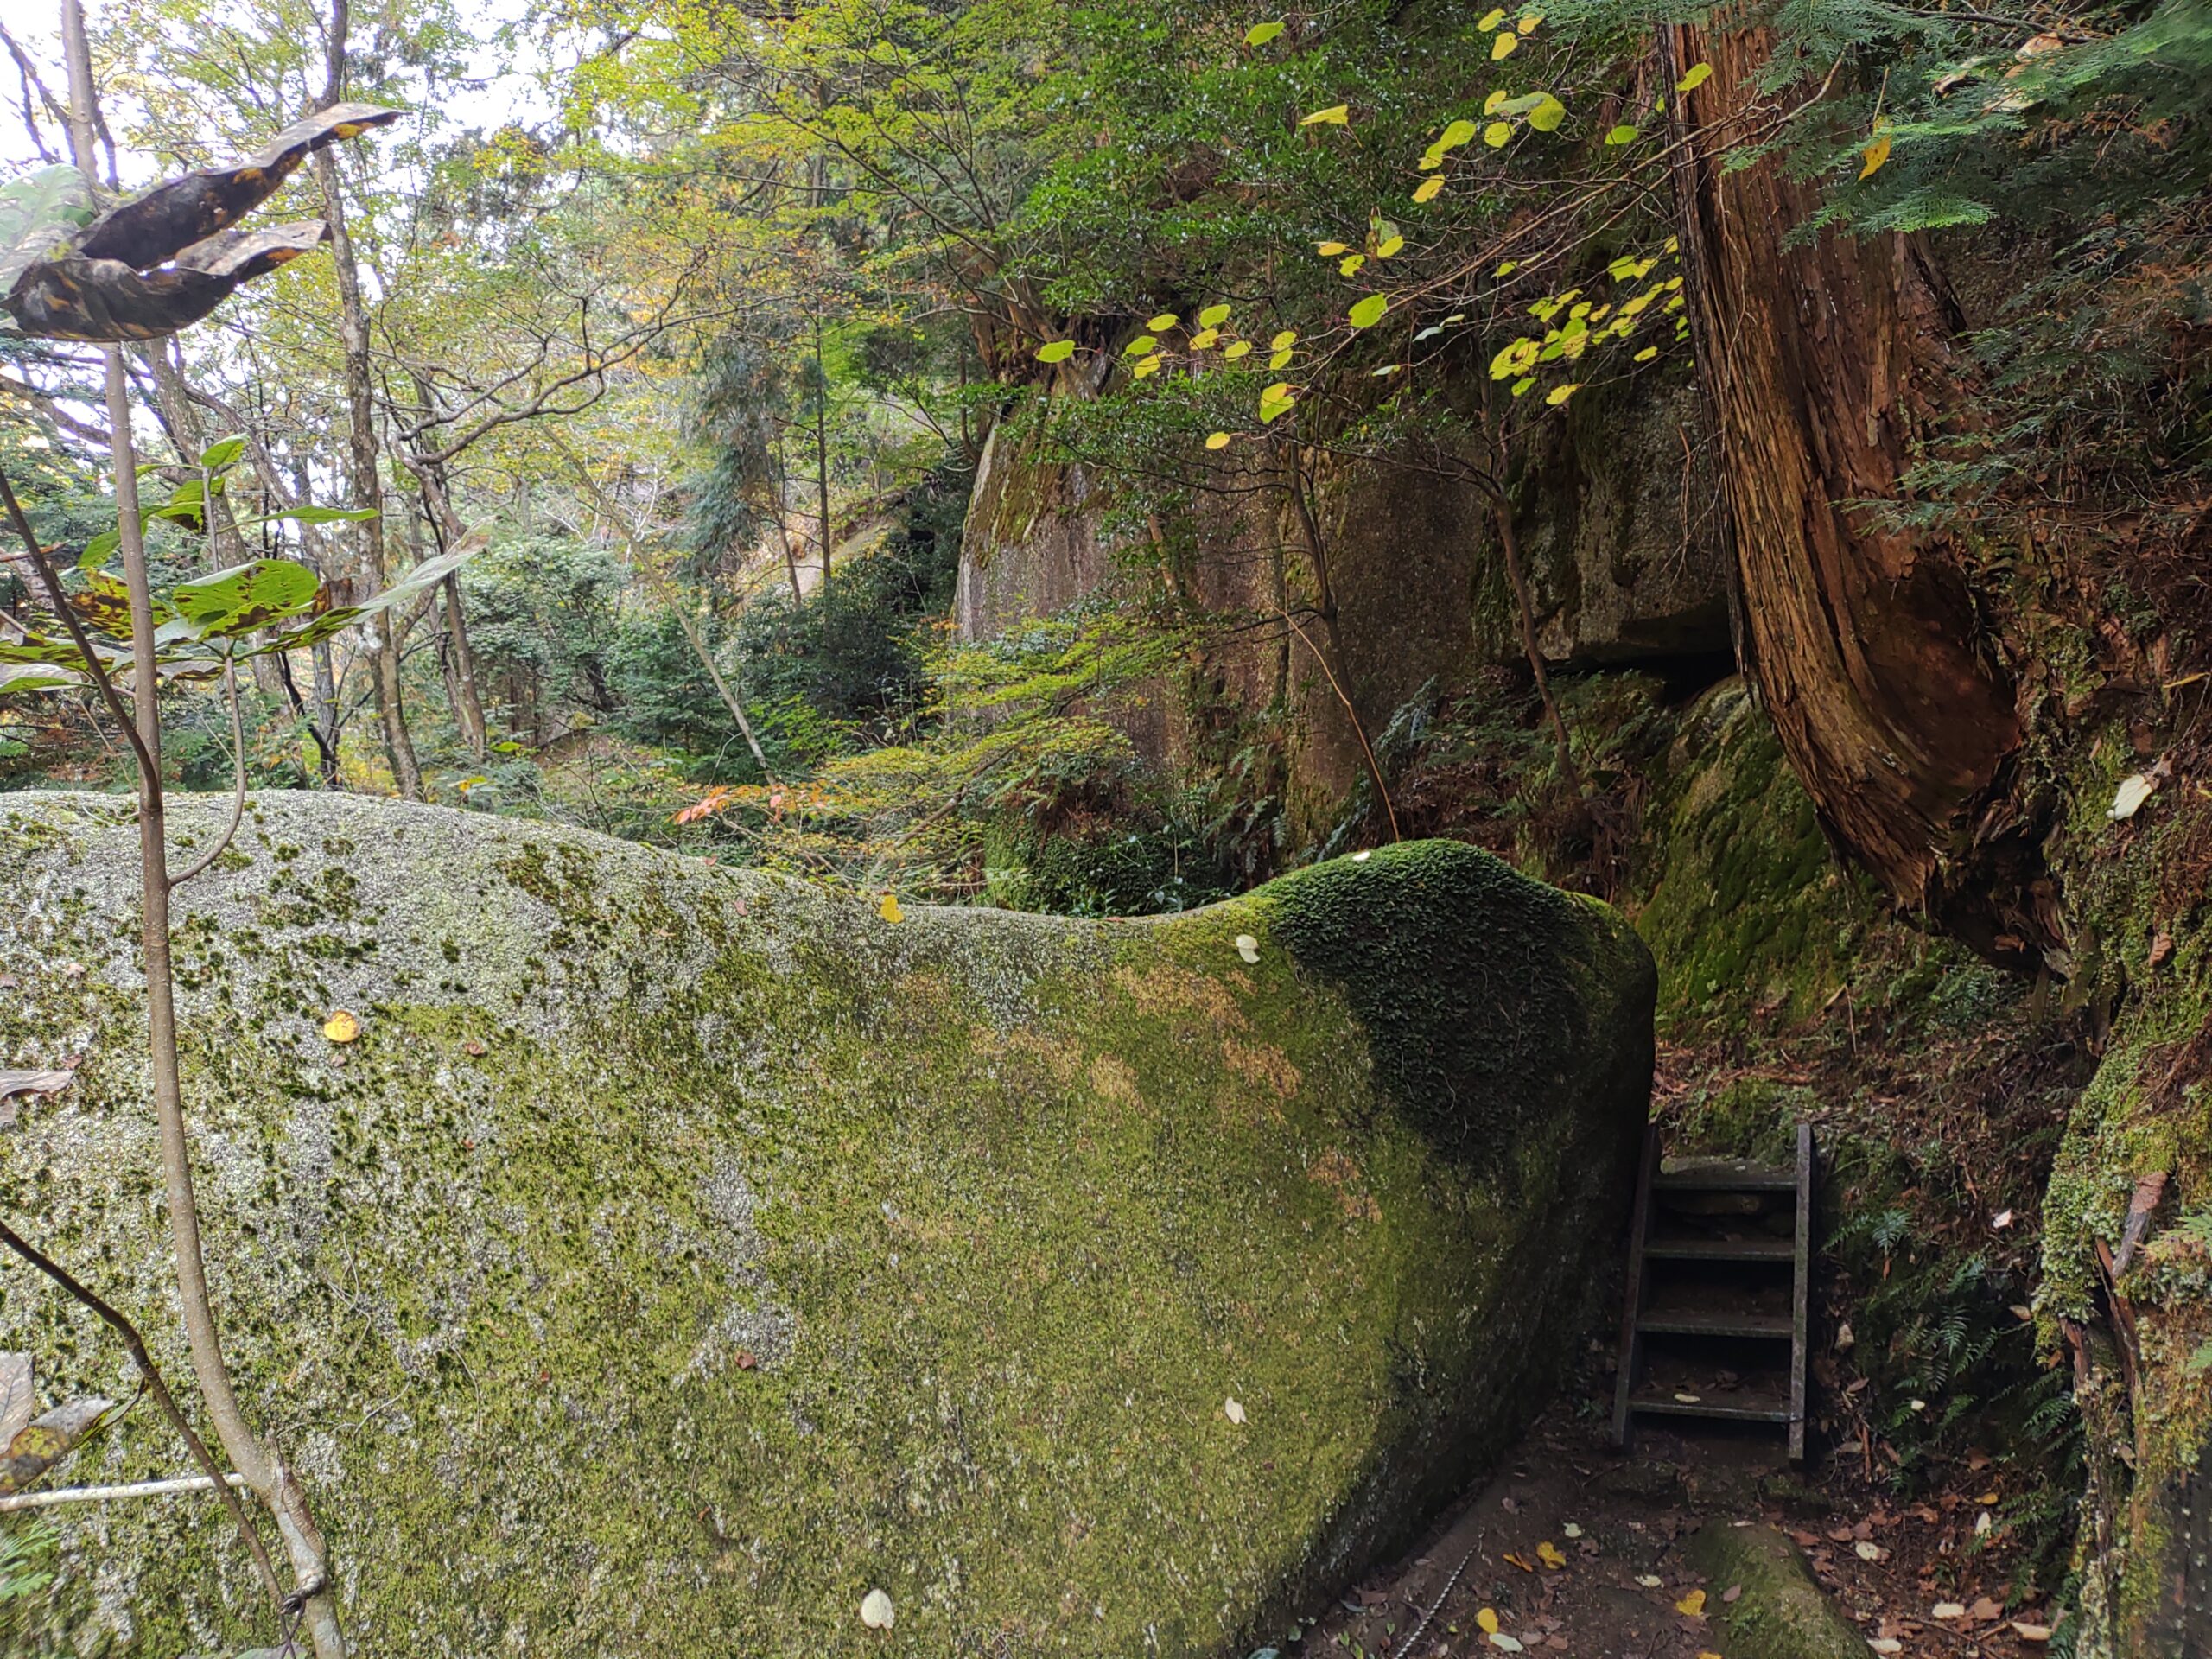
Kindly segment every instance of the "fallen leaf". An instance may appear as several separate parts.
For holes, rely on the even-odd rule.
[[[1942,1601],[1935,1604],[1931,1609],[1931,1618],[1941,1620],[1964,1618],[1967,1610],[1963,1604],[1955,1601]]]
[[[12,1126],[17,1116],[16,1096],[54,1095],[73,1081],[74,1073],[67,1070],[53,1071],[0,1071],[0,1127]]]
[[[1693,1590],[1675,1603],[1676,1611],[1690,1618],[1702,1618],[1706,1599],[1706,1592],[1701,1588]]]
[[[1894,1656],[1903,1652],[1903,1644],[1895,1637],[1877,1637],[1869,1639],[1868,1645],[1872,1653],[1885,1656]]]
[[[1491,1645],[1503,1651],[1515,1653],[1524,1651],[1523,1645],[1518,1639],[1501,1632],[1491,1632],[1486,1638]]]
[[[1659,1576],[1649,1574],[1638,1574],[1634,1581],[1641,1587],[1647,1589],[1656,1589],[1661,1588],[1663,1581]]]
[[[470,1039],[463,1043],[464,1052],[473,1058],[482,1057],[486,1052],[486,1046],[480,1040]]]
[[[1863,181],[1879,169],[1888,161],[1891,149],[1891,141],[1888,130],[1890,124],[1885,117],[1876,120],[1868,143],[1863,147],[1864,163],[1859,177]]]
[[[1518,1567],[1524,1572],[1533,1573],[1537,1570],[1534,1563],[1524,1559],[1517,1554],[1508,1553],[1502,1558],[1506,1561]]]
[[[1701,1402],[1701,1396],[1694,1393],[1676,1392],[1673,1398],[1678,1402],[1687,1404],[1694,1404]]]
[[[2010,1629],[2024,1641],[2037,1643],[2047,1643],[2050,1637],[2052,1627],[2015,1619],[2010,1623]]]
[[[333,1012],[326,1018],[321,1032],[329,1041],[338,1044],[349,1044],[357,1039],[362,1031],[359,1018],[348,1010],[340,1009]]]
[[[1570,1522],[1563,1523],[1561,1530],[1564,1535],[1570,1539],[1580,1539],[1583,1535],[1583,1529],[1576,1523]]]
[[[894,894],[886,893],[878,907],[879,914],[884,921],[896,925],[905,920],[904,913]]]
[[[1476,1617],[1476,1623],[1485,1635],[1495,1634],[1500,1630],[1500,1624],[1497,1615],[1493,1610],[1486,1606],[1479,1610]]]
[[[1868,1541],[1861,1541],[1853,1545],[1855,1552],[1860,1559],[1871,1562],[1875,1562],[1883,1560],[1885,1553],[1878,1547]]]
[[[1249,934],[1240,934],[1234,939],[1235,947],[1241,958],[1248,963],[1256,963],[1260,960],[1257,939]]]
[[[1975,1499],[1976,1503],[1985,1505],[1993,1505],[1998,1503],[2000,1496],[1999,1492],[1993,1491],[1981,1495]]]
[[[2161,929],[2154,936],[2147,957],[2147,968],[2155,969],[2164,963],[2172,954],[2175,945],[2171,933]]]
[[[1242,1425],[1246,1421],[1246,1412],[1241,1403],[1233,1397],[1225,1399],[1222,1410],[1224,1416],[1234,1424]]]
[[[2132,817],[2158,789],[2158,779],[2146,772],[2136,772],[2124,779],[2118,786],[2107,816],[2110,820],[2120,821]]]
[[[1539,1543],[1536,1553],[1539,1560],[1546,1567],[1554,1570],[1563,1568],[1567,1563],[1567,1558],[1548,1540]]]
[[[893,1628],[895,1618],[895,1610],[891,1598],[880,1589],[870,1589],[861,1602],[860,1615],[863,1624],[871,1629],[887,1630]]]
[[[1744,1591],[1740,1583],[1730,1586],[1722,1593],[1721,1599],[1724,1604],[1732,1605],[1740,1599]]]
[[[1993,1217],[1990,1224],[1993,1230],[2002,1230],[2012,1225],[2014,1219],[2014,1211],[2008,1208],[2001,1211]]]
[[[33,1388],[33,1356],[28,1351],[0,1353],[0,1445],[9,1442],[31,1421],[35,1408]]]
[[[16,1432],[8,1442],[4,1454],[0,1456],[0,1495],[12,1495],[23,1490],[69,1453],[111,1417],[116,1409],[115,1402],[101,1398],[75,1400],[47,1412]]]
[[[2003,1607],[1992,1598],[1985,1596],[1978,1599],[1967,1610],[1968,1617],[1980,1623],[1992,1623],[2003,1617]]]
[[[741,1371],[751,1371],[758,1367],[758,1357],[749,1351],[740,1351],[734,1357],[734,1363]]]

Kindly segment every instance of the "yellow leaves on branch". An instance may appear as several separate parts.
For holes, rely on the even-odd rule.
[[[1349,104],[1338,104],[1310,113],[1302,118],[1299,124],[1302,127],[1320,124],[1348,125],[1349,118]]]

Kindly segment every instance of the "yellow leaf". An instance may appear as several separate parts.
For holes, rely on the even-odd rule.
[[[1524,36],[1531,34],[1541,21],[1541,14],[1529,14],[1520,18],[1516,25],[1519,34]]]
[[[1179,321],[1176,314],[1164,313],[1149,319],[1146,326],[1147,330],[1155,334],[1163,333],[1176,327]]]
[[[887,923],[899,924],[905,919],[904,913],[894,894],[887,893],[878,906],[879,914]]]
[[[1520,41],[1519,35],[1501,30],[1494,38],[1491,56],[1494,61],[1502,60],[1510,56],[1517,49]]]
[[[1485,98],[1483,112],[1485,116],[1495,114],[1509,99],[1509,94],[1503,88],[1495,90]]]
[[[1294,355],[1294,348],[1286,346],[1274,352],[1268,359],[1268,367],[1272,370],[1279,371],[1289,365]]]
[[[1386,258],[1393,256],[1402,249],[1404,239],[1402,235],[1392,235],[1378,244],[1375,250],[1375,257]]]
[[[1495,9],[1489,12],[1478,22],[1478,28],[1484,33],[1497,29],[1503,22],[1505,15],[1503,9]]]
[[[1700,1651],[1696,1659],[1722,1659],[1722,1656],[1717,1653],[1707,1651]]]
[[[1547,396],[1545,400],[1548,405],[1555,407],[1564,404],[1579,388],[1580,383],[1566,383],[1553,389]]]
[[[1478,1625],[1484,1634],[1496,1634],[1501,1627],[1498,1618],[1493,1610],[1486,1606],[1478,1611],[1476,1618]]]
[[[1230,435],[1226,432],[1217,431],[1209,435],[1205,442],[1205,448],[1209,450],[1218,450],[1226,447],[1231,441]]]
[[[1251,342],[1245,340],[1238,340],[1225,348],[1223,354],[1226,360],[1238,360],[1249,354],[1253,349]]]
[[[1859,177],[1862,180],[1870,176],[1885,163],[1891,155],[1891,143],[1888,132],[1890,123],[1885,117],[1875,121],[1871,140],[1863,149],[1864,162]]]
[[[1157,372],[1160,367],[1162,359],[1156,357],[1148,357],[1138,364],[1133,372],[1133,378],[1141,379]]]
[[[1706,1592],[1701,1588],[1693,1590],[1675,1604],[1677,1611],[1686,1616],[1694,1618],[1702,1617],[1706,1599]]]
[[[1218,340],[1218,329],[1210,327],[1203,329],[1192,337],[1190,343],[1192,349],[1198,351],[1211,349]]]
[[[1294,330],[1285,329],[1277,333],[1269,341],[1269,350],[1277,352],[1287,350],[1294,345],[1298,336]]]
[[[1348,277],[1356,274],[1366,262],[1366,256],[1359,253],[1351,253],[1340,261],[1338,268],[1341,276]]]
[[[322,1027],[323,1033],[329,1041],[339,1044],[349,1044],[360,1036],[361,1027],[359,1019],[349,1011],[340,1009],[330,1013]]]
[[[1424,181],[1413,194],[1413,200],[1419,204],[1431,200],[1441,192],[1445,184],[1444,177],[1440,175]]]
[[[1555,1570],[1564,1567],[1567,1559],[1549,1541],[1539,1543],[1537,1551],[1538,1558],[1547,1567]]]
[[[1348,251],[1348,245],[1339,241],[1325,241],[1317,245],[1317,252],[1323,257],[1334,257],[1341,255]]]
[[[1341,104],[1314,111],[1303,117],[1299,124],[1302,126],[1316,124],[1348,124],[1349,113],[1348,104]]]
[[[1527,1573],[1533,1573],[1536,1571],[1535,1564],[1524,1559],[1517,1554],[1509,1553],[1502,1559]]]
[[[1509,142],[1511,137],[1511,128],[1509,123],[1503,121],[1491,122],[1484,129],[1482,136],[1484,144],[1493,149],[1502,147]]]

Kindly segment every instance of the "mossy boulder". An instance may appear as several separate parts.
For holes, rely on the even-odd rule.
[[[893,925],[869,902],[575,831],[380,801],[271,793],[179,912],[185,1065],[216,1292],[249,1408],[277,1432],[319,1504],[361,1651],[377,1655],[1235,1654],[1402,1541],[1541,1406],[1618,1237],[1649,1079],[1654,975],[1645,950],[1612,914],[1454,843],[1417,843],[1316,868],[1233,901],[1172,918],[1103,923],[915,906]],[[10,1217],[138,1317],[181,1373],[139,1023],[131,824],[110,798],[54,795],[0,801],[0,858],[15,894],[0,929],[0,1065],[82,1062],[76,1081],[0,1138]],[[131,1653],[214,1655],[251,1644],[257,1596],[211,1502],[188,1498],[61,1510],[67,1608]],[[123,1355],[81,1311],[5,1268],[0,1345],[37,1353],[42,1394],[127,1389]],[[70,1468],[100,1482],[180,1472],[184,1454],[143,1408]],[[865,1630],[857,1610],[872,1587],[893,1599],[893,1630]],[[178,840],[211,831],[212,803],[179,810]],[[339,1007],[363,1027],[348,1045],[323,1033]]]

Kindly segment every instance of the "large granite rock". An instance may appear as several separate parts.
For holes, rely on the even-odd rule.
[[[334,1541],[349,1624],[369,1656],[1236,1655],[1401,1542],[1540,1406],[1617,1237],[1649,1080],[1653,971],[1616,917],[1457,844],[1417,843],[1313,868],[1232,903],[1169,919],[1094,923],[918,906],[893,925],[870,902],[563,830],[380,801],[271,793],[180,912],[186,1065],[216,1289],[245,1396],[301,1467]],[[137,1314],[182,1374],[142,1046],[129,815],[105,797],[1,797],[0,1066],[83,1062],[73,1088],[31,1105],[0,1142],[10,1217]],[[217,1654],[248,1645],[257,1598],[212,1502],[191,1497],[60,1510],[64,1611],[132,1654]],[[9,1266],[0,1344],[38,1354],[42,1394],[125,1387],[124,1357],[101,1326]],[[72,1479],[113,1481],[182,1471],[183,1452],[144,1408],[71,1465]],[[896,1608],[888,1635],[859,1618],[871,1588]],[[181,807],[180,840],[214,824],[213,804]],[[334,1008],[359,1016],[359,1041],[325,1038]]]

